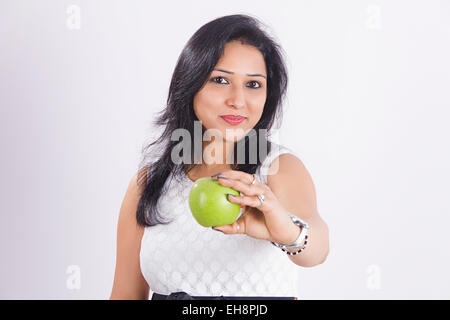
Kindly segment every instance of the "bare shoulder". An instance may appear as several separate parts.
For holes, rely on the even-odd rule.
[[[139,201],[144,187],[146,182],[146,168],[143,168],[134,173],[129,182],[127,189],[123,200],[121,213],[123,212],[126,216],[130,216],[135,210]]]
[[[307,169],[302,160],[295,155],[290,153],[284,153],[275,158],[272,162],[268,170],[268,183],[272,180],[279,180],[283,182],[293,182],[297,180],[296,182],[301,182],[306,179],[307,180],[312,179]]]
[[[137,187],[138,187],[138,191],[142,191],[145,186],[147,182],[148,172],[149,169],[148,166],[144,166],[137,171],[132,178],[131,181],[134,185],[132,186]]]
[[[140,265],[140,256],[141,240],[143,236],[145,228],[137,223],[136,214],[141,195],[140,182],[146,170],[140,170],[133,175],[130,181],[121,205],[118,222],[117,233],[116,266],[113,285],[110,299],[148,299],[149,291],[149,287],[141,272]]]
[[[271,164],[268,171],[268,185],[283,205],[287,210],[305,218],[310,217],[317,214],[316,191],[311,175],[301,159],[295,155],[290,153],[284,153],[277,157]]]

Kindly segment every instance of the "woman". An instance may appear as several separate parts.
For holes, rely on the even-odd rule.
[[[322,263],[328,255],[329,245],[327,224],[318,215],[314,187],[310,175],[298,156],[288,148],[268,141],[268,137],[260,133],[270,129],[281,109],[287,86],[287,73],[279,46],[262,29],[259,20],[246,15],[231,15],[216,19],[202,26],[191,38],[181,53],[172,77],[166,107],[154,124],[164,127],[164,131],[158,139],[149,145],[140,169],[131,180],[120,210],[117,238],[117,260],[111,299],[149,299],[150,288],[154,293],[153,299],[173,298],[175,292],[182,292],[182,297],[297,297],[297,266],[310,267]],[[241,215],[234,224],[205,228],[196,223],[188,208],[188,195],[191,187],[197,178],[210,176],[240,192],[241,196],[227,198],[231,202],[241,204]],[[194,147],[195,126],[199,122],[202,134],[211,130],[219,134],[199,144],[204,161],[198,161],[194,148],[183,149],[183,163],[174,162],[174,151],[179,143],[172,138],[172,132],[181,128],[188,132]],[[237,161],[237,145],[244,146],[245,161]]]

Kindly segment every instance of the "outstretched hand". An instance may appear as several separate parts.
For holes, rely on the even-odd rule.
[[[251,237],[286,244],[293,242],[301,231],[293,224],[286,211],[269,186],[258,181],[254,181],[255,176],[242,171],[232,170],[228,170],[220,173],[220,175],[212,178],[217,179],[220,184],[234,189],[241,193],[241,196],[234,196],[228,195],[228,200],[233,203],[237,203],[242,205],[242,214],[237,221],[232,224],[213,227],[213,229],[223,232],[225,234],[246,234]],[[258,194],[263,194],[265,198],[263,202],[258,198]]]

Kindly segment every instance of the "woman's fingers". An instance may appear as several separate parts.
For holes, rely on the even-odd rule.
[[[261,184],[255,184],[253,185],[244,183],[238,180],[236,180],[229,178],[224,179],[220,177],[219,175],[218,180],[221,185],[229,187],[234,189],[246,195],[250,196],[254,196],[263,193],[267,191]]]
[[[229,194],[228,195],[228,200],[233,203],[236,203],[241,204],[241,208],[242,207],[246,206],[257,207],[261,204],[259,199],[254,197],[245,196],[245,195],[240,196],[236,196]]]
[[[245,233],[244,231],[243,220],[240,218],[232,224],[219,226],[212,227],[212,229],[223,232],[225,234],[240,234]]]
[[[251,184],[253,181],[253,175],[242,171],[234,170],[226,170],[222,172],[218,175],[226,178],[240,181],[243,183],[247,184]],[[214,174],[212,177],[215,176]]]

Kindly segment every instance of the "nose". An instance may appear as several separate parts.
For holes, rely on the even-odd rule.
[[[243,88],[235,87],[231,89],[230,95],[227,100],[227,105],[232,106],[234,106],[236,108],[243,108],[245,105],[245,96]]]

